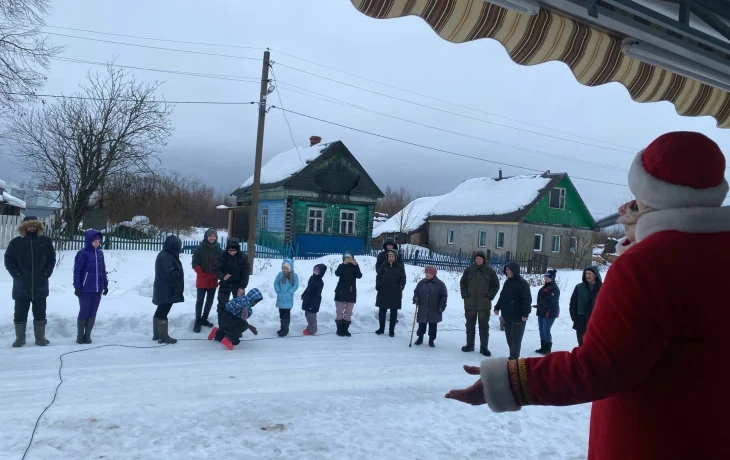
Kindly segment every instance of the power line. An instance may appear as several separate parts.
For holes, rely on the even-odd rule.
[[[286,111],[282,111],[289,131],[292,142],[296,150],[301,163],[304,165],[305,163],[301,156],[298,146],[294,138],[293,134],[292,129],[287,116]],[[276,80],[275,72],[273,66],[270,66],[270,71],[271,69],[274,84],[280,103],[283,109],[283,103]]]
[[[407,141],[396,138],[375,133],[334,122],[301,113],[280,107],[272,106],[271,107],[293,114],[332,125],[358,132],[413,146],[465,158],[477,160],[494,164],[511,167],[524,170],[543,173],[542,170],[491,160],[433,147]],[[573,179],[587,181],[591,182],[618,186],[627,187],[629,185],[612,182],[574,176],[569,176]]]
[[[198,105],[253,105],[259,103],[254,101],[248,102],[222,101],[178,101],[156,100],[145,101],[149,103],[185,104]],[[85,96],[65,95],[42,94],[9,92],[8,92],[2,91],[0,94],[12,95],[30,97],[42,97],[66,99],[89,100],[107,102],[112,101],[108,99]],[[133,99],[115,99],[115,101],[122,102],[140,102],[139,100]]]
[[[124,65],[92,61],[70,58],[59,57],[51,59],[55,60],[65,62],[93,65],[106,66],[110,65],[114,67],[138,70],[150,71],[164,73],[215,79],[249,83],[253,83],[260,84],[260,80],[253,77],[202,73],[152,68]]]
[[[542,151],[505,143],[486,138],[450,130],[422,123],[366,108],[319,93],[303,88],[286,83],[280,82],[282,85],[309,91],[311,94],[293,90],[283,87],[284,90],[321,100],[350,107],[367,112],[394,119],[419,126],[443,132],[504,147],[516,149],[545,156],[551,157],[585,165],[601,167],[623,172],[629,172],[625,168],[588,161],[550,153]]]
[[[592,147],[615,151],[623,153],[635,153],[626,150],[598,145],[560,137],[503,124],[498,123],[467,115],[412,101],[372,90],[344,82],[291,66],[279,62],[275,62],[280,66],[336,83],[342,85],[381,96],[404,102],[421,107],[480,122],[533,134],[564,141]]]
[[[172,48],[158,47],[154,46],[137,44],[121,42],[85,37],[76,36],[49,32],[44,32],[48,35],[91,41],[122,45],[142,48],[159,50],[183,53],[202,55],[237,59],[258,61],[260,59],[251,57],[204,52],[200,51],[186,50]]]
[[[212,43],[165,39],[150,37],[120,34],[83,29],[55,26],[45,25],[45,27],[55,29],[89,33],[111,36],[137,39],[172,43],[196,45],[221,47],[256,50],[264,50],[267,48],[261,47],[253,47],[237,45],[229,45]]]
[[[640,150],[637,148],[609,142],[533,123],[528,122],[487,111],[474,107],[439,98],[397,86],[323,64],[276,49],[271,49],[276,53],[320,67],[370,82],[428,99],[492,116],[534,127],[544,129],[571,136],[594,141],[627,149],[632,153]],[[205,42],[198,42],[157,38],[113,33],[84,29],[45,25],[48,28],[120,37],[163,42],[217,47],[260,50],[266,48]]]

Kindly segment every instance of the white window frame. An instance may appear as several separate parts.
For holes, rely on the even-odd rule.
[[[478,231],[478,239],[477,246],[481,248],[487,247],[486,246],[486,242],[487,232],[483,230],[479,230],[481,231]]]
[[[495,248],[498,249],[504,249],[505,237],[505,232],[501,231],[499,231],[498,230],[495,244]],[[502,237],[502,242],[500,246],[500,243],[500,234]]]
[[[356,234],[357,216],[357,211],[349,209],[340,209],[340,220],[339,225],[340,235],[347,235],[352,236]],[[352,214],[352,219],[345,219],[342,214]],[[343,224],[351,225],[351,228],[346,228],[344,233],[342,230],[343,228]],[[350,230],[349,232],[346,230]]]
[[[555,253],[559,253],[561,252],[561,248],[562,240],[561,235],[553,235],[552,240],[552,252]],[[557,243],[557,251],[556,248],[556,241]]]
[[[540,237],[540,245],[539,249],[535,248],[535,239],[533,239],[533,248],[534,252],[542,252],[544,244],[544,235],[539,233],[537,233],[536,235],[535,233],[535,238]]]
[[[261,212],[259,225],[261,230],[267,230],[268,224],[268,206],[265,206],[261,208]]]
[[[447,230],[447,244],[451,245],[455,244],[454,243],[455,232],[454,229],[451,228]]]
[[[317,207],[308,207],[307,210],[307,233],[312,234],[320,234],[324,233],[324,221],[326,213],[326,209]],[[312,216],[312,211],[321,211],[321,217]],[[314,231],[311,230],[310,222],[314,221]],[[317,231],[317,221],[319,221],[319,231]]]
[[[550,191],[548,198],[548,205],[550,209],[557,209],[564,210],[566,205],[566,201],[567,191],[565,188],[555,188]],[[559,207],[552,207],[552,194],[555,190],[559,192],[559,197],[558,201]]]

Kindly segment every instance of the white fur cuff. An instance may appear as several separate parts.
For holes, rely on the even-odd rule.
[[[520,406],[516,403],[510,387],[510,383],[508,371],[508,360],[504,358],[482,360],[481,367],[481,379],[483,384],[485,400],[492,411],[499,413],[516,411],[520,410]]]
[[[723,179],[722,183],[714,187],[703,189],[698,189],[669,183],[652,176],[645,170],[642,159],[644,151],[642,150],[634,159],[629,171],[628,180],[630,190],[638,200],[656,209],[695,207],[716,207],[721,206],[727,195],[729,188],[727,180]]]

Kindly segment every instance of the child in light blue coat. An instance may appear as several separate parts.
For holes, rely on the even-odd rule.
[[[294,304],[294,296],[299,286],[298,276],[294,271],[294,261],[286,257],[282,264],[282,270],[277,276],[274,283],[274,289],[277,295],[276,306],[279,310],[281,327],[277,334],[281,337],[288,335],[290,322],[291,310]]]

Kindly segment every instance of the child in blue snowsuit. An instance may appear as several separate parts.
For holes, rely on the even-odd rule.
[[[299,280],[298,276],[294,271],[294,261],[289,258],[285,258],[282,264],[282,270],[277,276],[274,282],[274,289],[277,295],[276,306],[279,310],[281,327],[277,334],[281,337],[288,335],[290,323],[291,313],[294,303],[294,295],[299,286]]]
[[[77,344],[92,344],[91,334],[102,295],[108,294],[108,281],[103,252],[101,248],[102,235],[99,231],[91,229],[85,233],[85,247],[77,253],[74,263],[73,277],[74,293],[79,299],[80,310],[77,320]]]
[[[248,323],[247,319],[251,316],[253,312],[252,307],[262,300],[263,296],[259,290],[254,288],[247,293],[233,299],[226,303],[225,307],[218,319],[219,327],[214,327],[208,337],[208,340],[215,340],[220,342],[230,350],[232,350],[234,345],[238,345],[243,332],[250,329],[254,336],[258,334],[257,329]]]

